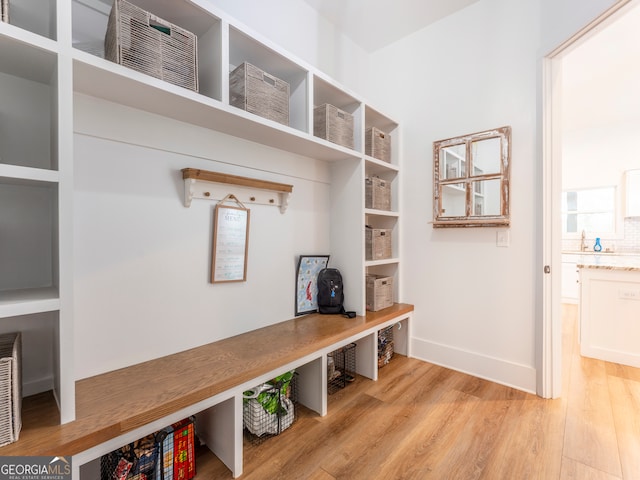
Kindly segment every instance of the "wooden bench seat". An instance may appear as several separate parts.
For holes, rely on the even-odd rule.
[[[24,425],[19,441],[1,448],[0,455],[74,455],[209,398],[241,385],[304,357],[409,313],[413,310],[413,305],[396,304],[388,309],[349,319],[339,315],[306,315],[188,350],[85,379],[76,382],[76,421],[61,425],[50,418],[37,418],[44,409],[36,407],[33,413],[23,409]]]

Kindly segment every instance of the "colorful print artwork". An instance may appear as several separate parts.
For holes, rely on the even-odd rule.
[[[317,311],[317,280],[318,274],[322,269],[327,267],[329,259],[329,255],[320,255],[318,256],[300,256],[298,263],[296,283],[296,316],[314,312]]]

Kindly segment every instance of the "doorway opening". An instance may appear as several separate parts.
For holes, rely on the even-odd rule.
[[[624,170],[640,167],[637,155],[627,155],[640,129],[640,38],[640,0],[627,0],[618,3],[545,58],[544,63],[544,223],[544,257],[560,275],[552,275],[544,281],[543,357],[541,396],[552,398],[559,397],[562,389],[562,303],[577,303],[579,298],[576,268],[578,254],[593,250],[596,238],[600,238],[603,248],[613,252],[640,249],[640,241],[625,235],[626,221],[622,215]],[[594,195],[607,195],[608,201],[597,200],[597,207],[584,207]]]

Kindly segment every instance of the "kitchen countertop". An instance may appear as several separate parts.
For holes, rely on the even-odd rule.
[[[626,253],[622,254],[616,253],[575,252],[564,252],[564,254],[569,254],[578,256],[577,263],[577,268],[585,268],[630,271],[640,271],[640,254],[634,254]]]
[[[581,255],[592,256],[596,255],[603,256],[632,256],[640,257],[640,250],[635,251],[615,251],[605,250],[600,252],[596,252],[590,249],[584,251],[574,250],[563,250],[562,253],[564,255]]]

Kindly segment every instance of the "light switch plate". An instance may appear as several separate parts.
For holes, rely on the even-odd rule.
[[[498,230],[496,233],[496,246],[499,247],[509,247],[510,243],[510,231],[508,230]]]

